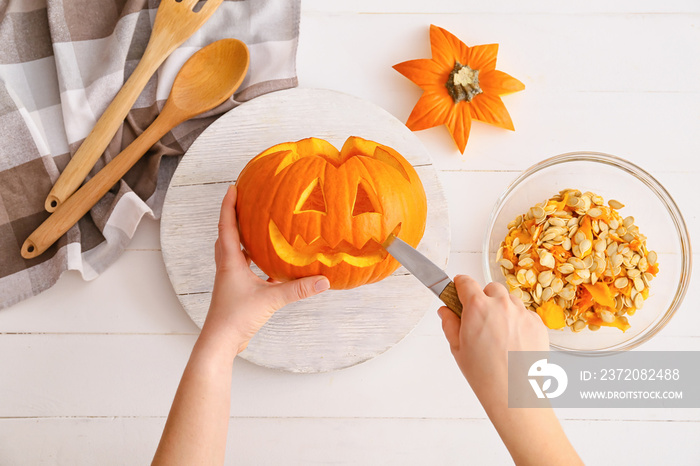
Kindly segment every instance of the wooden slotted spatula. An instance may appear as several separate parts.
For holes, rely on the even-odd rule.
[[[149,42],[139,63],[121,89],[97,122],[94,128],[83,142],[59,177],[46,199],[44,208],[51,213],[78,189],[96,162],[103,153],[149,80],[166,58],[179,46],[201,27],[221,4],[224,0],[207,0],[199,11],[192,11],[198,0],[162,0],[158,8]]]

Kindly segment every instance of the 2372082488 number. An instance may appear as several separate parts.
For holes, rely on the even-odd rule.
[[[635,368],[633,369],[628,368],[624,369],[601,369],[599,380],[616,381],[646,381],[644,380],[653,381],[676,381],[680,379],[680,373],[679,369],[641,369]]]

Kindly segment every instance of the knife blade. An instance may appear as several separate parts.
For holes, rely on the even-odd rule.
[[[453,282],[443,270],[417,250],[394,235],[390,235],[382,245],[386,250],[420,281],[428,288],[451,310],[460,318],[462,313],[462,306]]]

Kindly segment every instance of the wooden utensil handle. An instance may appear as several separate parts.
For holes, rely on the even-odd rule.
[[[44,252],[74,225],[116,184],[153,144],[173,127],[158,117],[143,133],[76,192],[65,200],[27,239],[22,246],[21,254],[24,258],[29,259],[36,257]]]
[[[45,204],[45,209],[50,212],[54,212],[68,197],[78,189],[113,138],[131,108],[151,77],[170,53],[159,41],[149,42],[142,58],[126,82],[102,115],[61,174],[47,197]]]
[[[439,296],[439,299],[451,310],[459,317],[461,318],[462,312],[462,304],[459,299],[458,294],[454,282],[450,281],[448,285],[444,289]]]

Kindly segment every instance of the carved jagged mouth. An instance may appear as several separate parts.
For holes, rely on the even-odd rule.
[[[358,248],[346,241],[342,241],[337,245],[331,247],[323,238],[319,237],[308,243],[298,234],[295,239],[293,245],[288,242],[278,228],[274,221],[270,220],[269,225],[269,233],[272,244],[278,256],[286,262],[295,266],[307,266],[317,261],[327,266],[334,266],[342,262],[358,267],[365,267],[377,264],[385,259],[388,254],[381,246],[383,240],[369,239],[362,247]],[[401,222],[394,229],[391,234],[398,235],[401,228]]]

